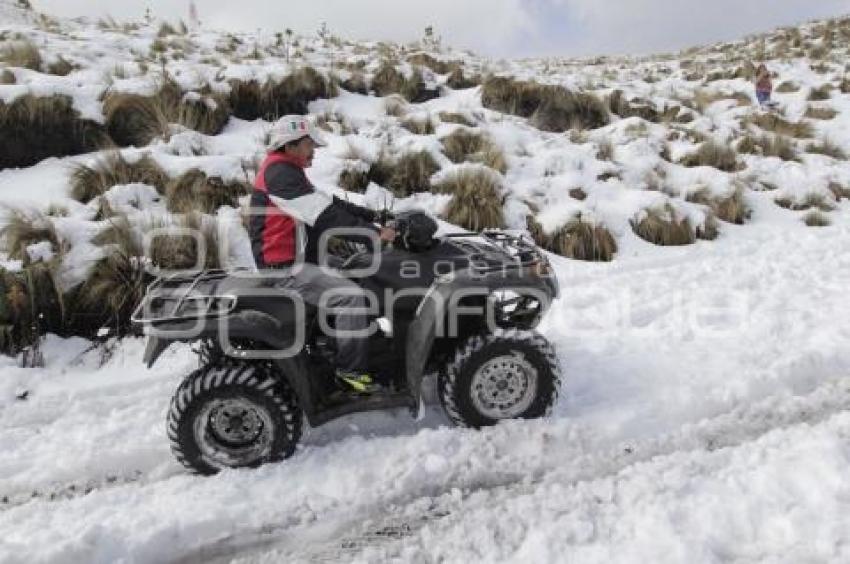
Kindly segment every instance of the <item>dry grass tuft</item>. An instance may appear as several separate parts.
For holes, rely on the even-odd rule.
[[[32,245],[44,242],[49,243],[54,254],[58,256],[67,250],[56,231],[53,221],[42,213],[32,210],[9,209],[4,219],[5,224],[0,231],[0,241],[4,250],[10,259],[19,260],[26,266],[32,263],[33,259],[27,249]]]
[[[804,218],[804,222],[807,226],[814,227],[825,227],[831,225],[830,219],[824,214],[822,212],[813,210],[806,214]]]
[[[529,230],[538,245],[558,255],[577,260],[596,262],[611,262],[618,251],[616,240],[607,228],[584,221],[580,215],[571,220],[552,235],[546,235],[538,223],[530,215],[527,219]]]
[[[431,135],[435,133],[435,126],[433,122],[430,118],[422,119],[409,118],[402,121],[400,125],[412,133],[419,135]]]
[[[110,221],[110,226],[96,237],[94,243],[104,248],[104,257],[94,265],[85,282],[69,296],[70,308],[68,323],[75,334],[93,337],[99,328],[107,326],[115,330],[119,337],[131,332],[130,316],[142,299],[150,277],[146,274],[140,234],[131,225],[126,217],[118,216]]]
[[[847,154],[841,147],[828,138],[825,138],[819,142],[811,143],[806,146],[806,152],[824,155],[840,160],[847,160]]]
[[[811,90],[807,99],[810,101],[823,101],[831,99],[831,92],[834,88],[832,84],[827,83],[822,85]]]
[[[124,159],[120,152],[111,152],[99,159],[93,166],[79,165],[74,168],[71,177],[71,197],[82,203],[87,203],[103,194],[114,186],[139,183],[155,187],[159,193],[164,193],[169,178],[155,160],[146,155],[136,161],[131,163]]]
[[[648,121],[658,123],[661,119],[661,115],[650,102],[642,100],[631,101],[627,100],[622,90],[616,90],[608,97],[608,106],[611,112],[623,118],[634,117],[638,117]]]
[[[449,222],[475,232],[490,228],[504,228],[503,200],[501,180],[496,174],[483,169],[478,170],[463,170],[447,178],[435,187],[435,191],[439,193],[452,194],[453,198],[444,213],[444,219]]]
[[[0,72],[0,85],[12,85],[16,84],[17,80],[15,73],[14,73],[8,69],[2,69]]]
[[[158,103],[157,98],[125,93],[109,93],[104,101],[104,111],[107,129],[112,140],[120,146],[131,146],[142,147],[147,145],[156,138],[166,138],[170,135],[169,120],[165,113],[166,107]]]
[[[696,152],[686,156],[678,163],[686,167],[709,166],[725,172],[734,172],[740,170],[740,164],[738,161],[736,151],[731,147],[719,143],[715,141],[707,141],[701,145]]]
[[[686,200],[690,202],[706,205],[711,209],[713,216],[728,223],[743,225],[751,217],[751,211],[745,200],[745,193],[743,187],[739,187],[729,195],[724,197],[713,196],[707,188],[701,189],[691,193],[686,196]]]
[[[169,183],[166,190],[167,207],[170,212],[185,214],[196,212],[208,214],[213,214],[222,206],[238,207],[240,197],[251,194],[252,188],[248,184],[236,181],[228,182],[217,176],[209,177],[202,171],[197,169],[191,169]]]
[[[800,86],[793,82],[789,81],[785,81],[778,85],[775,90],[778,93],[792,93],[800,91]]]
[[[663,209],[652,209],[646,210],[645,215],[640,221],[636,220],[630,221],[632,228],[636,235],[650,243],[661,246],[680,246],[692,244],[696,239],[696,233],[688,219],[679,217],[674,208],[668,204]]]
[[[80,67],[68,61],[60,55],[57,60],[47,65],[47,73],[56,76],[67,76],[72,72],[79,69]]]
[[[230,88],[229,103],[232,109],[234,116],[240,119],[251,121],[261,118],[265,112],[263,100],[263,87],[258,81],[242,81],[233,79],[229,82]]]
[[[790,138],[780,135],[771,135],[767,134],[757,137],[748,134],[739,140],[736,147],[737,151],[741,153],[752,154],[768,157],[777,157],[786,161],[797,161],[798,157],[795,145]]]
[[[302,67],[286,77],[279,83],[268,82],[263,89],[261,117],[269,121],[273,121],[285,115],[294,114],[308,114],[308,105],[311,101],[322,98],[331,98],[337,94],[334,84],[327,79],[312,67]]]
[[[343,169],[338,179],[338,185],[346,190],[358,193],[362,193],[366,191],[371,181],[368,168],[365,170],[361,167],[351,166]]]
[[[161,269],[174,270],[195,270],[200,264],[204,270],[220,268],[222,263],[219,250],[218,225],[215,218],[197,213],[193,213],[179,218],[176,228],[191,230],[197,236],[192,236],[175,233],[168,233],[155,236],[151,243],[149,258],[152,264]],[[198,244],[198,239],[204,242],[202,246]]]
[[[507,171],[507,165],[503,151],[483,134],[472,132],[462,129],[458,129],[450,135],[441,139],[444,154],[454,163],[460,163],[465,161],[481,163],[503,174]]]
[[[821,193],[810,193],[804,198],[802,202],[797,202],[788,198],[778,198],[773,201],[780,207],[794,211],[801,211],[816,208],[821,211],[832,211],[835,207],[834,202]]]
[[[805,115],[806,118],[822,120],[829,120],[833,119],[837,114],[838,116],[838,111],[832,108],[826,107],[820,107],[808,106]]]
[[[465,115],[460,113],[446,112],[440,112],[439,115],[440,120],[445,123],[453,123],[463,125],[469,127],[475,127],[475,122]]]
[[[80,154],[94,151],[107,141],[102,126],[88,120],[81,119],[73,104],[73,100],[69,96],[57,95],[46,97],[36,97],[32,95],[26,95],[15,99],[12,103],[7,105],[0,101],[0,168],[31,166],[46,158]]]
[[[842,185],[836,182],[831,182],[828,187],[829,189],[834,195],[837,201],[839,201],[842,199],[850,199],[850,188]]]
[[[775,114],[760,114],[752,117],[751,122],[761,128],[778,134],[801,139],[808,139],[814,137],[814,131],[811,123],[805,121],[795,122],[790,122]]]
[[[407,197],[415,193],[431,191],[430,177],[438,171],[440,167],[428,151],[420,151],[405,154],[398,158],[394,159],[383,153],[378,160],[370,166],[364,179],[360,174],[349,173],[347,178],[340,177],[340,184],[347,183],[356,187],[373,182],[390,190],[398,197]]]
[[[10,66],[24,68],[35,71],[40,71],[43,64],[43,60],[39,49],[33,42],[27,39],[6,42],[0,49],[0,60]]]
[[[490,109],[530,119],[530,123],[542,131],[562,132],[572,129],[592,129],[604,126],[609,122],[609,111],[603,102],[591,93],[575,93],[558,86],[542,85],[532,82],[523,82],[501,77],[491,77],[483,84],[482,101],[484,106]]]

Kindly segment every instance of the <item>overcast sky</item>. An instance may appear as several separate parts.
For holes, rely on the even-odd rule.
[[[276,0],[194,0],[205,26],[223,29],[280,31],[288,27],[303,33],[314,33],[324,20],[331,31],[347,38],[406,41],[418,38],[427,25],[432,25],[446,43],[492,56],[639,54],[678,50],[693,45],[740,38],[746,34],[813,19],[850,14],[850,0]],[[189,0],[112,0],[105,2],[86,0],[30,0],[36,9],[60,16],[112,16],[119,20],[140,18],[149,6],[153,15],[167,19],[187,19]]]

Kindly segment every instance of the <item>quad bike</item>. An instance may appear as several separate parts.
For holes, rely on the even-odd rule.
[[[338,267],[343,276],[361,270],[353,280],[378,297],[379,313],[370,319],[375,330],[369,341],[370,371],[382,385],[380,391],[366,395],[340,391],[334,376],[335,340],[324,335],[317,320],[320,312],[275,289],[282,275],[213,271],[159,278],[152,284],[132,318],[149,335],[144,361],[151,367],[173,342],[194,342],[201,366],[185,378],[174,394],[167,417],[167,432],[174,455],[186,468],[201,474],[213,474],[224,468],[251,467],[291,457],[301,436],[303,418],[314,427],[355,412],[407,408],[415,418],[420,413],[422,379],[434,376],[440,401],[452,423],[477,429],[507,419],[543,417],[557,400],[560,369],[552,345],[534,329],[560,289],[545,255],[525,237],[495,230],[433,237],[437,225],[427,216],[413,212],[392,220],[399,234],[396,243],[380,250],[378,268],[362,277],[364,265],[374,264],[374,253],[356,252]]]

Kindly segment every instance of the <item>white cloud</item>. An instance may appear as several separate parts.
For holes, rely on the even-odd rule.
[[[254,0],[196,0],[202,19],[213,27],[246,30],[262,28],[275,32],[288,27],[304,33],[314,33],[324,20],[333,32],[355,39],[410,41],[421,36],[425,27],[432,24],[448,44],[496,56],[544,54],[579,55],[614,53],[645,53],[676,50],[688,46],[738,38],[744,35],[814,18],[832,16],[850,12],[850,0],[605,0],[429,0],[425,1],[377,0],[314,0],[305,2]],[[169,19],[186,18],[189,0],[115,0],[101,5],[87,0],[32,0],[38,9],[63,16],[86,15],[98,17],[108,13],[119,19],[140,17],[148,5],[156,16]]]

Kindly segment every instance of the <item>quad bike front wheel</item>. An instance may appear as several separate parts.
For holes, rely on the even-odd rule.
[[[214,474],[225,468],[255,467],[265,463],[283,460],[293,454],[301,434],[302,414],[292,393],[278,380],[257,365],[228,362],[220,366],[207,366],[196,371],[187,377],[173,396],[167,419],[167,431],[173,453],[180,463],[193,472],[206,475]]]
[[[453,361],[441,375],[438,387],[441,402],[449,418],[459,426],[478,428],[494,425],[500,420],[538,418],[547,415],[556,401],[560,383],[560,371],[556,355],[550,343],[538,332],[511,330],[485,335],[474,335],[458,347]]]

